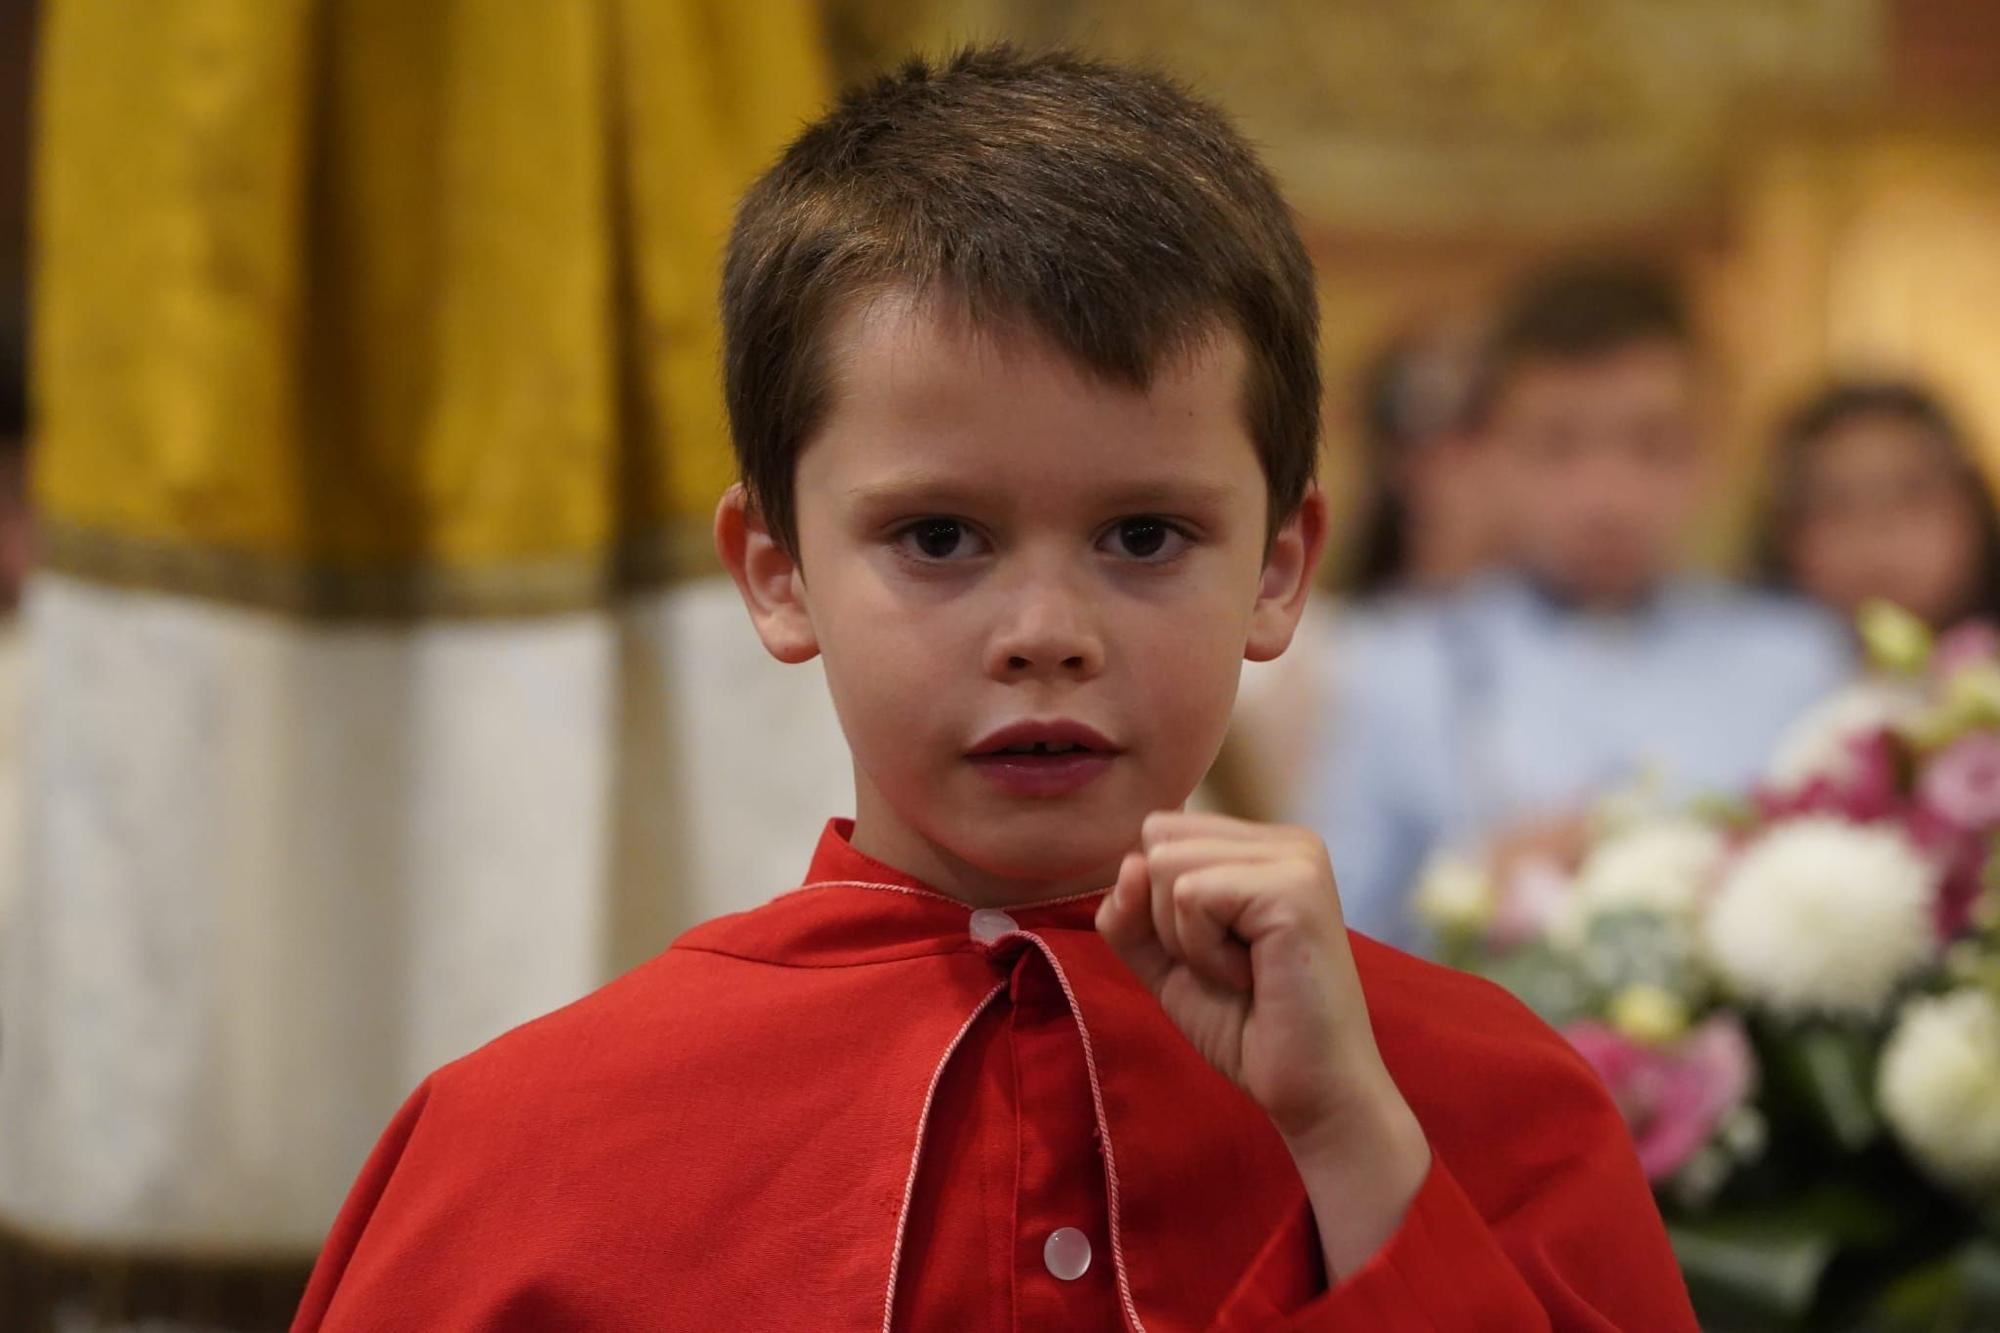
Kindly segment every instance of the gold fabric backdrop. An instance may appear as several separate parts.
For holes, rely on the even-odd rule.
[[[43,420],[37,491],[57,569],[307,611],[520,611],[598,602],[623,571],[664,574],[674,522],[705,519],[729,468],[715,384],[714,266],[736,190],[823,93],[812,19],[800,5],[482,0],[426,5],[394,0],[177,0],[141,5],[76,1],[48,14],[41,133],[38,384]]]
[[[742,779],[691,782],[710,714],[773,706],[769,688],[735,665],[753,641],[739,614],[725,637],[704,550],[708,515],[730,472],[716,360],[716,264],[736,193],[826,94],[817,11],[810,4],[686,0],[58,0],[43,14],[36,184],[36,480],[46,558],[28,593],[27,861],[4,935],[5,1062],[0,1062],[0,1327],[119,1327],[154,1315],[282,1327],[304,1269],[375,1133],[426,1069],[591,988],[695,919],[781,891],[791,879],[717,871],[706,859],[715,801],[745,803]],[[819,688],[807,674],[778,703]]]

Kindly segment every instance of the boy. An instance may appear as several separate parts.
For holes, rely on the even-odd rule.
[[[568,1328],[1691,1329],[1685,1296],[1618,1112],[1563,1042],[1491,988],[1345,935],[1325,850],[1310,834],[1179,811],[1221,741],[1241,661],[1285,649],[1323,542],[1325,505],[1311,483],[1317,428],[1316,312],[1310,268],[1275,186],[1219,114],[1157,80],[1061,56],[1025,57],[1003,47],[885,77],[809,128],[743,202],[726,266],[727,389],[744,480],[719,506],[716,540],[766,648],[785,662],[821,656],[856,766],[857,817],[831,823],[800,890],[687,933],[660,960],[432,1075],[391,1124],[336,1223],[298,1318],[298,1330]]]
[[[1322,763],[1306,773],[1302,812],[1333,848],[1348,925],[1383,941],[1413,948],[1420,940],[1408,893],[1428,852],[1454,843],[1485,846],[1500,873],[1541,861],[1569,870],[1584,846],[1590,805],[1618,786],[1653,778],[1672,799],[1745,789],[1759,777],[1789,725],[1851,672],[1843,628],[1802,603],[1691,578],[1679,567],[1688,532],[1706,498],[1714,461],[1702,418],[1701,367],[1693,325],[1673,284],[1643,266],[1587,260],[1530,275],[1502,310],[1475,414],[1506,525],[1511,566],[1470,586],[1344,624]]]

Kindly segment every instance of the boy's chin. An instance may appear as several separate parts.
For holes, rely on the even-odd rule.
[[[1019,818],[999,821],[969,818],[954,831],[955,854],[987,874],[1025,883],[1069,884],[1076,888],[1106,887],[1115,877],[1119,860],[1137,843],[1142,816],[1135,815],[1128,821],[1107,820],[1098,812],[1050,809],[1026,812]],[[1129,822],[1129,830],[1119,828],[1120,822]]]

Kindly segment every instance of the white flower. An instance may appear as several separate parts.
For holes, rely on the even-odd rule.
[[[1936,869],[1895,829],[1856,825],[1829,816],[1800,818],[1776,826],[1747,848],[1726,872],[1703,923],[1703,941],[1718,972],[1740,993],[1786,1015],[1822,1014],[1866,1018],[1878,1014],[1898,982],[1932,953]]]
[[[1879,1096],[1888,1122],[1913,1155],[1944,1183],[1979,1188],[2000,1185],[2000,1005],[1989,991],[1967,988],[1941,996],[1917,999],[1908,1004],[1884,1049],[1878,1075]]]
[[[1498,894],[1491,875],[1483,862],[1446,849],[1433,854],[1421,869],[1414,895],[1414,906],[1420,921],[1443,933],[1469,933],[1483,930],[1496,911]]]
[[[1645,912],[1689,922],[1715,879],[1725,856],[1726,840],[1719,830],[1691,818],[1666,818],[1640,824],[1613,835],[1592,849],[1577,872],[1573,891],[1554,916],[1547,933],[1555,943],[1571,950],[1584,948],[1594,919],[1623,912]]]
[[[1854,751],[1856,741],[1878,731],[1896,727],[1916,717],[1926,705],[1921,689],[1910,681],[1877,678],[1858,682],[1838,691],[1811,708],[1786,731],[1765,777],[1769,784],[1780,791],[1793,791],[1821,778],[1838,783],[1854,776],[1858,761]]]
[[[1576,900],[1580,911],[1592,916],[1621,911],[1646,911],[1675,917],[1691,915],[1720,867],[1727,844],[1719,830],[1692,819],[1675,819],[1639,825],[1600,844],[1585,859],[1576,879]]]

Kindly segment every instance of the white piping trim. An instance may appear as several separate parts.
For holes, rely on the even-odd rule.
[[[1007,988],[1007,981],[1003,981],[993,986],[979,1001],[949,1042],[934,1069],[924,1097],[901,1204],[898,1213],[884,1306],[883,1333],[890,1333],[905,1228],[920,1164],[930,1109],[945,1067],[970,1028],[995,998]],[[866,887],[889,888],[904,892],[916,892],[899,886],[879,885],[862,885]]]
[[[1060,962],[1045,939],[1031,930],[1017,932],[1036,943],[1050,964],[1068,1001],[1081,1041],[1090,1083],[1095,1117],[1102,1147],[1107,1179],[1110,1240],[1117,1285],[1123,1309],[1131,1328],[1138,1333],[1144,1333],[1145,1327],[1136,1310],[1123,1257],[1119,1226],[1119,1182],[1110,1130],[1105,1110],[1091,1038],[1073,990]]]
[[[904,885],[858,880],[810,881],[778,895],[773,901],[809,890],[840,887],[885,891],[934,900],[969,910],[977,910],[976,906],[937,891]],[[1098,888],[1054,898],[1033,900],[1012,904],[1001,910],[1029,910],[1040,907],[1068,904],[1109,892],[1109,888]]]
[[[832,880],[807,882],[783,893],[778,898],[788,897],[811,890],[831,888],[855,888],[895,893],[958,905],[957,900],[931,890],[896,884],[856,880]]]

